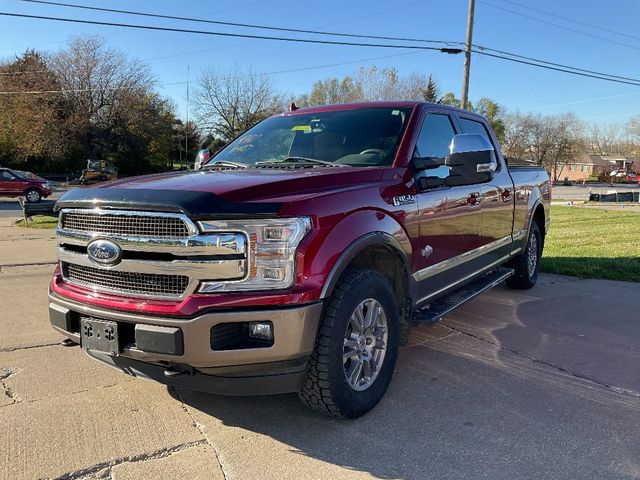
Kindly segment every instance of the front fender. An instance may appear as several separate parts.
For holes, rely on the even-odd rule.
[[[310,268],[312,275],[319,275],[325,279],[320,298],[325,298],[330,295],[344,270],[355,256],[369,246],[382,244],[396,252],[405,265],[405,270],[409,275],[410,271],[408,259],[412,256],[412,247],[408,236],[398,221],[383,211],[375,210],[360,210],[350,215],[333,226],[328,234],[324,235],[322,242],[313,258]]]

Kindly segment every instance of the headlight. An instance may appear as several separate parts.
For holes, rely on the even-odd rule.
[[[44,183],[43,186],[44,189],[50,189],[50,184],[48,183]]]
[[[295,273],[296,251],[299,244],[311,228],[311,220],[307,217],[261,220],[241,220],[203,221],[198,223],[199,227],[203,233],[240,232],[246,235],[248,241],[247,260],[247,274],[244,279],[235,281],[212,281],[202,282],[198,292],[207,293],[257,290],[284,289],[292,286],[295,280]]]

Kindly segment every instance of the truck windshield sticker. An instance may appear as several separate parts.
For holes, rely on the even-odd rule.
[[[298,125],[300,126],[295,126],[290,130],[293,131],[301,131],[305,133],[309,133],[313,130],[312,129],[310,125]]]

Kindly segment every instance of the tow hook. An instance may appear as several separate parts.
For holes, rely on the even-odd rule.
[[[164,372],[165,377],[173,379],[174,378],[178,378],[183,377],[190,376],[194,374],[193,368],[189,366],[185,365],[174,365],[169,368],[165,369]]]

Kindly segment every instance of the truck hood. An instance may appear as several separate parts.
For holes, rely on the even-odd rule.
[[[225,170],[208,170],[192,172],[179,172],[145,176],[119,180],[91,188],[81,188],[69,191],[58,200],[57,208],[73,207],[88,208],[95,207],[171,211],[180,211],[191,216],[211,218],[213,213],[221,216],[238,215],[276,215],[283,204],[345,189],[369,186],[382,178],[383,168],[315,167],[313,168]]]
[[[216,170],[204,170],[192,172],[167,173],[120,180],[106,184],[102,188],[146,189],[161,190],[175,190],[195,192],[210,192],[230,201],[245,202],[284,199],[294,196],[324,192],[359,184],[379,181],[382,175],[382,169],[377,168],[323,167],[314,168],[276,169]]]

